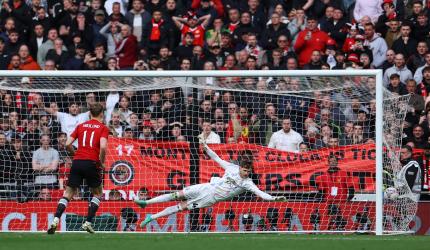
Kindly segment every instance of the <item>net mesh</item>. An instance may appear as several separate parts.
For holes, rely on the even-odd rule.
[[[65,148],[66,139],[78,124],[89,119],[88,108],[92,102],[101,102],[106,108],[104,121],[110,130],[109,146],[103,176],[103,197],[94,225],[100,231],[329,231],[375,231],[375,119],[376,115],[375,82],[374,76],[321,76],[317,77],[289,76],[275,77],[237,76],[209,77],[86,77],[32,76],[3,78],[0,83],[2,101],[0,106],[2,118],[0,140],[2,144],[0,176],[0,215],[3,221],[3,230],[46,230],[53,217],[58,201],[66,187],[72,159]],[[143,228],[138,226],[147,215],[157,213],[178,202],[157,203],[149,205],[144,209],[139,208],[132,200],[149,200],[160,195],[178,192],[186,187],[201,183],[209,183],[212,187],[226,171],[201,150],[201,142],[207,143],[211,149],[225,161],[240,165],[240,153],[250,149],[254,159],[251,179],[259,189],[273,196],[285,196],[288,202],[267,202],[253,192],[247,191],[227,200],[213,199],[213,191],[202,188],[186,195],[189,210],[154,220]],[[384,90],[384,187],[392,186],[393,178],[400,171],[399,152],[402,136],[402,123],[408,108],[408,96],[399,96]],[[417,210],[417,201],[404,195],[401,199],[384,199],[384,231],[406,231]],[[62,217],[59,230],[68,231],[79,230],[86,216],[88,202],[92,196],[85,181]]]

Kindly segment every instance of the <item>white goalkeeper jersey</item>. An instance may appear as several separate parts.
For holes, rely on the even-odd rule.
[[[398,172],[394,181],[394,184],[400,195],[400,198],[409,198],[413,200],[418,202],[419,200],[421,189],[421,168],[418,162],[411,160]]]
[[[229,162],[222,160],[217,154],[207,147],[206,147],[208,156],[213,160],[217,162],[225,171],[225,172],[222,178],[216,177],[211,178],[210,184],[213,188],[214,196],[215,201],[221,201],[230,199],[246,191],[250,191],[265,200],[273,201],[276,198],[262,191],[254,184],[250,178],[244,179],[240,177],[239,172],[239,166]]]

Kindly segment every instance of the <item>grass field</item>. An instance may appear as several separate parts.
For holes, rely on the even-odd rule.
[[[386,236],[380,237],[365,235],[300,235],[278,234],[107,234],[101,233],[93,235],[81,233],[70,233],[50,235],[39,233],[0,233],[0,250],[39,250],[37,249],[46,250],[93,250],[97,249],[108,250],[152,249],[161,250],[179,250],[183,249],[190,250],[209,250],[214,249],[218,250],[231,249],[237,250],[244,249],[248,250],[257,249],[261,250],[278,249],[284,249],[353,250],[357,249],[362,250],[372,249],[383,250],[411,250],[430,249],[430,236]]]

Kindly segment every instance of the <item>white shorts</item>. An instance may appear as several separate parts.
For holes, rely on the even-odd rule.
[[[211,206],[216,203],[213,193],[213,187],[209,184],[211,183],[206,183],[204,184],[200,184],[194,185],[184,188],[184,195],[186,199],[187,205],[187,209],[191,210],[191,209],[208,207]]]

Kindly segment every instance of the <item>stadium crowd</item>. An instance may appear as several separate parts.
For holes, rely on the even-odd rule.
[[[3,0],[0,13],[0,70],[268,70],[323,69],[384,69],[384,86],[398,95],[412,94],[404,132],[404,142],[417,149],[430,149],[430,108],[427,104],[430,91],[430,1],[414,0],[171,0],[94,0],[90,1],[68,0]],[[358,92],[348,88],[338,93],[316,92],[310,97],[277,96],[254,92],[202,90],[197,99],[185,89],[179,87],[148,91],[100,92],[80,94],[67,93],[51,94],[32,92],[2,91],[0,110],[0,174],[1,190],[14,189],[18,192],[2,192],[2,198],[17,199],[35,185],[46,196],[46,188],[61,189],[71,160],[65,148],[66,140],[77,124],[88,119],[88,104],[98,101],[106,104],[105,119],[111,130],[111,136],[155,140],[189,141],[192,136],[209,143],[254,143],[286,151],[297,152],[313,149],[374,142],[375,101],[371,98],[363,100]],[[260,79],[250,78],[222,78],[224,86],[235,84],[246,90],[272,90],[301,91],[303,82],[298,78]],[[375,92],[375,79],[369,76],[361,88],[369,93]],[[193,112],[197,112],[199,131],[193,130],[191,122]],[[204,84],[216,84],[212,78],[204,78]],[[188,81],[181,78],[174,81]]]

